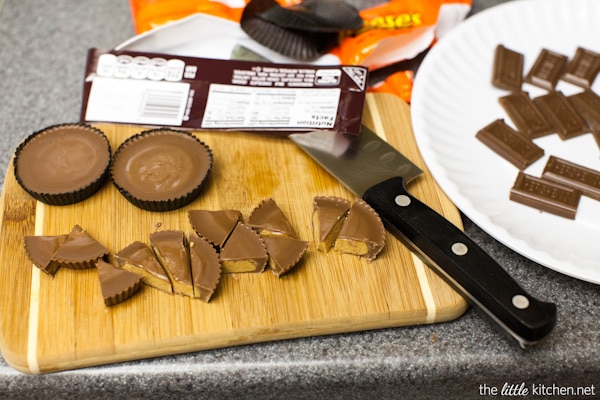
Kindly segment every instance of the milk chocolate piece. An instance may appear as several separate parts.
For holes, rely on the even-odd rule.
[[[308,242],[285,236],[263,236],[262,238],[264,241],[267,249],[268,257],[268,264],[271,270],[276,276],[280,277],[289,272],[298,264],[308,247]]]
[[[496,153],[514,165],[521,170],[526,168],[544,155],[544,150],[529,139],[505,123],[503,119],[498,119],[477,132],[476,137]]]
[[[53,260],[60,264],[61,266],[73,269],[86,269],[95,267],[95,262],[109,253],[109,250],[93,238],[82,228],[77,224],[68,235],[65,240],[58,248],[53,256]]]
[[[190,133],[163,128],[143,132],[133,136],[121,144],[114,155],[111,170],[111,179],[121,194],[130,202],[136,206],[145,210],[162,212],[176,209],[187,205],[199,195],[212,168],[213,158],[210,148]]]
[[[580,190],[582,194],[600,201],[600,171],[585,167],[563,159],[554,156],[550,156],[542,174],[542,178],[554,181]]]
[[[190,264],[190,259],[188,247],[185,235],[182,231],[169,230],[154,232],[149,235],[151,245],[158,259],[171,281],[174,293],[185,295],[192,297],[194,296],[193,283]]]
[[[168,293],[173,293],[172,285],[164,269],[161,265],[150,247],[144,243],[139,241],[135,241],[115,254],[115,259],[117,260],[119,267],[141,276],[143,283]]]
[[[523,76],[524,54],[511,50],[500,44],[495,48],[494,62],[492,78],[492,84],[498,88],[511,91],[517,91],[521,90]]]
[[[222,265],[222,271],[225,273],[235,273],[252,272],[259,273],[263,271],[267,264],[268,257],[265,244],[260,235],[249,226],[243,223],[238,223],[220,253],[220,257]]]
[[[343,225],[335,242],[334,249],[340,252],[364,257],[370,260],[374,260],[384,246],[385,240],[385,229],[379,215],[365,202],[361,199],[357,199],[351,206],[346,220]]]
[[[566,97],[559,91],[551,91],[546,94],[533,99],[534,103],[546,118],[554,127],[560,138],[564,140],[589,132],[590,130],[583,118],[577,112]]]
[[[535,208],[541,211],[550,213],[574,220],[581,195],[581,191],[567,186],[519,172],[518,176],[510,192],[510,200]]]
[[[197,234],[210,242],[219,248],[222,248],[227,239],[237,224],[242,218],[241,212],[237,210],[219,210],[215,211],[207,210],[188,210],[188,217],[192,227]]]
[[[564,71],[569,57],[547,49],[542,49],[537,58],[534,64],[528,73],[525,78],[525,82],[529,83],[547,90],[553,90]]]
[[[248,217],[247,224],[256,230],[262,235],[284,235],[296,238],[298,238],[292,226],[275,201],[271,198],[263,200],[252,212],[250,216]]]
[[[352,203],[350,200],[329,196],[316,196],[313,201],[313,229],[314,239],[318,250],[324,252],[328,252],[333,245],[344,223]]]
[[[537,108],[529,96],[527,92],[519,91],[499,98],[498,100],[517,129],[531,139],[547,135],[554,132],[553,126],[549,123],[541,112]]]
[[[108,306],[113,306],[130,298],[140,290],[142,281],[141,277],[124,269],[115,268],[111,263],[101,260],[96,263],[100,285],[105,305]]]
[[[53,257],[59,247],[66,239],[68,235],[51,236],[26,236],[24,239],[24,247],[28,258],[34,265],[42,271],[52,276],[54,275],[60,266],[59,262],[54,261]]]
[[[111,150],[108,140],[102,131],[85,124],[62,124],[49,127],[32,134],[20,144],[16,151],[13,162],[15,178],[24,190],[37,200],[50,205],[67,205],[82,201],[98,191],[105,182],[111,158]]]
[[[218,253],[212,245],[205,239],[195,235],[191,235],[188,237],[193,283],[194,297],[199,299],[205,302],[209,302],[217,288],[221,277],[221,266]]]
[[[590,50],[580,47],[576,51],[575,55],[568,65],[561,79],[565,81],[584,88],[586,89],[590,89],[595,79],[600,71],[600,54]]]
[[[573,107],[586,122],[593,131],[600,131],[600,96],[599,96],[590,90],[585,90],[581,92],[567,97]]]

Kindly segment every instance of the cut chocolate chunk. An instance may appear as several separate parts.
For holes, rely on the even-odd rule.
[[[189,210],[188,217],[194,231],[200,236],[204,238],[219,248],[222,248],[227,239],[237,224],[242,218],[241,212],[237,210],[220,210],[216,211],[202,210]]]
[[[164,269],[159,262],[151,248],[143,242],[137,241],[132,243],[114,255],[119,267],[141,276],[144,283],[148,285],[168,293],[173,293],[171,282]]]
[[[186,237],[182,231],[168,230],[150,233],[149,237],[152,247],[157,257],[167,274],[172,284],[173,292],[193,297],[194,296],[192,275],[191,276],[190,257]]]
[[[287,273],[297,265],[308,248],[308,242],[297,239],[284,236],[262,236],[266,246],[269,259],[268,260],[268,264],[272,272],[279,277]]]
[[[250,216],[248,217],[247,224],[258,231],[262,235],[284,235],[296,238],[298,238],[291,224],[275,201],[270,198],[265,200],[264,200],[252,211]]]
[[[105,305],[108,306],[113,306],[130,298],[140,290],[142,281],[140,276],[123,269],[115,268],[111,263],[101,260],[96,263],[100,285]]]
[[[82,228],[77,224],[68,235],[64,242],[58,248],[56,252],[53,256],[53,260],[65,267],[73,269],[87,269],[95,267],[95,262],[109,253],[109,250],[93,238]]]
[[[584,195],[600,201],[600,171],[585,167],[554,156],[550,156],[542,174],[543,178],[557,182],[580,190]]]
[[[340,252],[364,257],[370,260],[374,260],[384,246],[385,240],[385,229],[379,216],[366,202],[361,199],[357,199],[349,209],[348,216],[339,233],[334,245],[334,249]]]
[[[540,158],[544,155],[544,150],[529,139],[505,123],[503,119],[498,119],[477,132],[476,137],[496,153],[520,169],[524,169]]]
[[[581,195],[581,191],[567,186],[519,172],[518,176],[510,192],[510,200],[535,208],[541,211],[551,213],[563,217],[571,219],[575,219],[576,214]]]
[[[56,273],[60,266],[58,262],[54,261],[53,257],[59,247],[66,239],[68,235],[51,236],[26,236],[24,239],[24,247],[28,258],[34,265],[42,271],[52,276]]]
[[[319,251],[327,252],[331,249],[342,227],[352,203],[351,201],[337,197],[325,196],[316,196],[313,202],[313,230],[315,242]]]
[[[539,54],[534,64],[528,73],[525,78],[525,82],[529,83],[547,90],[553,90],[564,71],[569,57],[547,49],[542,49]]]
[[[581,92],[570,96],[569,95],[568,99],[575,109],[593,131],[600,131],[600,96],[599,96],[590,90],[585,90]]]
[[[239,223],[236,227],[220,253],[220,257],[222,265],[222,269],[224,273],[261,272],[266,268],[268,257],[265,244],[258,233],[249,226],[243,223]]]
[[[221,266],[218,253],[212,245],[205,239],[195,235],[190,235],[188,239],[189,245],[190,256],[193,281],[194,297],[199,299],[205,302],[209,302],[215,291],[220,281],[221,275]]]
[[[499,98],[498,100],[517,129],[531,139],[551,134],[555,131],[553,126],[549,123],[541,112],[537,108],[527,92],[519,91]]]
[[[523,75],[524,54],[511,50],[500,44],[496,47],[494,57],[494,62],[492,78],[492,84],[498,88],[511,91],[517,91],[521,90]]]
[[[566,97],[559,91],[551,91],[546,94],[533,99],[534,103],[546,118],[554,127],[561,139],[565,140],[589,132],[590,130],[583,118],[577,112]]]
[[[590,50],[580,47],[576,51],[575,55],[568,65],[561,79],[565,81],[587,89],[590,89],[600,70],[600,54]]]

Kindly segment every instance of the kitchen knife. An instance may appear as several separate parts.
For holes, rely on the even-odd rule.
[[[556,304],[539,301],[529,294],[493,259],[459,229],[445,218],[411,195],[405,188],[408,183],[423,172],[418,167],[364,125],[360,135],[350,135],[327,131],[292,134],[288,136],[324,168],[357,195],[361,197],[379,213],[387,229],[418,255],[428,265],[432,267],[452,286],[524,348],[531,346],[545,338],[552,330],[556,323]]]

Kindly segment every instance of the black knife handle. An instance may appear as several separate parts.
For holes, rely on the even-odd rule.
[[[510,275],[494,260],[452,223],[407,192],[402,177],[390,179],[372,187],[364,193],[363,199],[378,212],[388,230],[405,243],[423,259],[425,263],[433,267],[446,281],[495,322],[505,332],[518,341],[523,348],[531,346],[547,336],[556,324],[556,305],[538,300],[526,293]]]

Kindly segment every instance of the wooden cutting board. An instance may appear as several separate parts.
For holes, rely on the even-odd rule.
[[[8,168],[1,198],[0,291],[0,349],[5,360],[19,371],[35,374],[172,354],[276,340],[447,321],[459,317],[467,308],[467,302],[392,236],[388,235],[385,248],[373,263],[351,255],[317,252],[312,239],[312,198],[320,194],[354,199],[353,195],[287,139],[228,132],[198,132],[197,136],[213,149],[215,164],[205,190],[199,198],[185,208],[167,213],[153,213],[139,210],[126,201],[110,183],[88,200],[71,206],[55,207],[39,203],[26,194],[15,181],[12,166]],[[303,261],[291,273],[279,279],[268,270],[261,274],[232,274],[223,276],[219,287],[209,304],[179,295],[170,295],[146,286],[132,299],[113,307],[106,307],[103,302],[96,270],[75,271],[62,268],[52,279],[31,265],[23,251],[23,237],[27,235],[54,235],[68,233],[77,223],[114,253],[135,240],[148,241],[148,234],[158,229],[177,229],[192,232],[187,217],[187,209],[239,209],[246,216],[261,200],[271,197],[276,201],[303,240],[312,241]],[[392,95],[368,94],[364,122],[426,170],[412,135],[409,106]],[[429,173],[411,183],[411,192],[460,227],[461,221],[458,211],[437,186]],[[118,125],[98,125],[108,136],[114,151],[122,141],[144,128]]]

